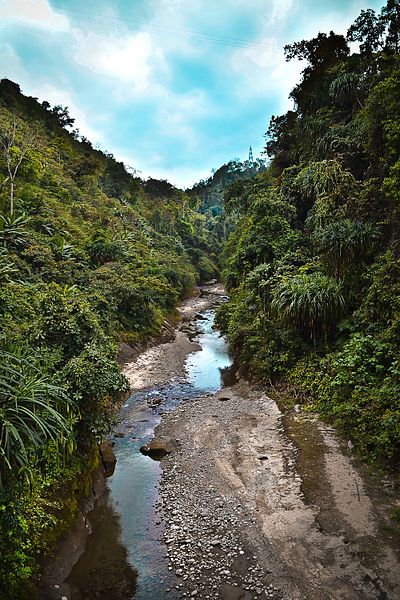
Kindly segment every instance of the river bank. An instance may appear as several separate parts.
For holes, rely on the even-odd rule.
[[[152,600],[193,597],[228,600],[258,598],[294,600],[393,600],[400,597],[400,570],[396,534],[388,528],[387,515],[396,504],[390,480],[371,479],[336,437],[334,431],[319,422],[318,416],[282,408],[261,387],[242,380],[222,388],[221,374],[229,364],[225,342],[213,328],[213,311],[224,299],[224,290],[218,285],[205,286],[198,295],[180,306],[180,320],[172,340],[148,349],[124,367],[134,392],[121,409],[114,439],[118,461],[115,473],[107,482],[108,491],[87,519],[94,525],[86,549],[67,579],[67,600],[127,600]],[[173,451],[159,463],[141,453],[139,449],[155,437]]]
[[[199,313],[215,307],[223,301],[224,290],[218,283],[205,286],[178,307],[175,327],[168,326],[160,337],[140,348],[122,348],[121,358],[134,359],[126,364],[124,370],[131,383],[132,393],[121,408],[112,440],[118,460],[116,472],[107,484],[96,486],[73,528],[60,542],[55,549],[54,558],[48,557],[43,566],[41,581],[41,598],[48,600],[78,600],[94,598],[120,600],[132,597],[148,597],[142,586],[136,591],[137,574],[135,566],[140,566],[142,578],[149,564],[156,564],[157,577],[164,568],[168,575],[167,563],[164,564],[163,547],[160,543],[160,516],[154,506],[157,500],[154,489],[161,475],[160,465],[139,453],[140,445],[151,438],[165,408],[164,400],[168,400],[171,409],[184,398],[196,393],[185,377],[185,361],[191,353],[201,350],[201,344],[191,340],[202,331],[201,323],[204,318]],[[148,585],[152,586],[153,573],[148,573]],[[134,522],[124,519],[134,512]],[[161,407],[158,402],[158,397],[163,399]]]

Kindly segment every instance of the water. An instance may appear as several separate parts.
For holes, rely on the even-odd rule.
[[[223,387],[222,374],[231,364],[225,339],[214,329],[214,311],[208,310],[203,313],[205,319],[199,322],[203,331],[196,339],[202,349],[189,355],[186,362],[187,376],[132,395],[121,410],[118,431],[124,433],[124,437],[115,440],[115,451],[117,463],[114,475],[108,481],[109,493],[103,502],[109,512],[109,519],[121,529],[116,543],[115,527],[110,538],[110,553],[121,556],[124,569],[118,569],[129,582],[125,589],[112,584],[108,576],[102,590],[98,577],[90,586],[90,573],[99,573],[98,565],[93,564],[96,553],[92,549],[105,544],[103,527],[94,528],[90,546],[74,568],[68,582],[75,590],[74,600],[89,600],[95,597],[101,600],[127,600],[133,598],[137,600],[159,600],[164,597],[175,598],[174,592],[178,579],[169,571],[165,547],[161,542],[163,533],[162,508],[159,501],[158,484],[162,473],[160,463],[140,453],[139,448],[154,436],[154,430],[160,422],[162,413],[172,410],[183,400],[187,401],[206,392],[215,392]],[[149,407],[161,396],[163,400],[160,407]],[[88,518],[96,522],[98,506]],[[131,573],[127,575],[126,564],[130,565]],[[135,581],[131,581],[134,573]]]
[[[232,364],[227,351],[227,345],[225,339],[220,335],[218,331],[213,329],[215,316],[214,311],[205,311],[203,314],[207,319],[201,322],[204,333],[200,336],[198,340],[201,346],[202,350],[189,355],[186,363],[186,367],[188,374],[188,380],[196,391],[218,391],[222,386],[222,375],[221,370],[225,369]]]

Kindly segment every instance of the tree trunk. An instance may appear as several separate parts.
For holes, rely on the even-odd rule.
[[[14,184],[13,180],[11,180],[10,185],[10,215],[12,216],[14,212]]]

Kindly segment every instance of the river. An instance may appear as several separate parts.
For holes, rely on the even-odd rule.
[[[150,600],[168,597],[173,599],[177,577],[169,570],[165,547],[161,542],[164,529],[162,507],[159,494],[159,484],[162,473],[160,463],[140,453],[140,447],[153,438],[155,429],[160,423],[163,414],[177,409],[181,402],[218,391],[223,386],[222,375],[231,364],[226,341],[214,327],[215,310],[207,309],[196,320],[199,332],[194,339],[199,345],[199,349],[189,354],[185,361],[185,372],[167,381],[133,393],[120,411],[115,440],[116,468],[112,477],[108,479],[108,491],[88,516],[94,530],[89,538],[86,550],[73,569],[67,581],[72,591],[72,600],[91,600],[95,598],[102,600]]]

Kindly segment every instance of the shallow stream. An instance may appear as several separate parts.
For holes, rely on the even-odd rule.
[[[87,517],[93,526],[93,532],[89,539],[86,551],[76,565],[67,581],[73,590],[72,600],[131,600],[158,600],[162,598],[174,598],[177,579],[169,569],[164,546],[161,542],[163,533],[162,507],[159,500],[158,485],[162,473],[160,463],[140,453],[140,447],[153,438],[155,429],[160,422],[163,413],[177,408],[182,401],[218,391],[223,385],[223,373],[232,365],[225,340],[213,327],[215,315],[213,309],[202,312],[204,319],[196,321],[202,331],[194,340],[200,344],[201,349],[188,355],[186,362],[186,376],[173,379],[167,383],[132,394],[121,410],[114,449],[117,460],[115,473],[108,481],[108,492]]]

